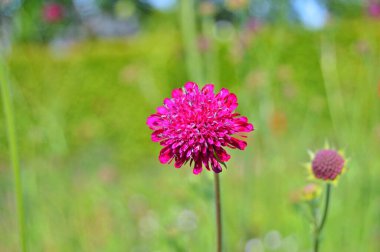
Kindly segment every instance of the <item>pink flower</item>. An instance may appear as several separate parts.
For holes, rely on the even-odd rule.
[[[62,5],[61,5],[57,3],[47,3],[43,8],[43,17],[46,22],[53,23],[61,21],[63,18],[64,11]]]
[[[174,158],[176,168],[180,168],[184,164],[190,161],[190,165],[193,165],[193,174],[199,174],[202,170],[203,164],[209,171],[211,166],[212,170],[217,173],[222,171],[220,163],[224,163],[230,159],[230,155],[225,151],[224,147],[237,148],[244,151],[247,143],[241,139],[246,137],[245,132],[249,132],[254,130],[253,125],[249,123],[247,118],[239,114],[234,112],[238,105],[236,95],[223,87],[218,94],[214,94],[214,85],[210,84],[205,85],[200,91],[196,83],[188,82],[183,89],[175,89],[172,93],[172,98],[166,98],[163,106],[158,107],[156,113],[148,117],[147,124],[153,131],[151,138],[153,142],[159,142],[163,147],[160,153],[159,158],[160,162],[164,164],[170,163]]]
[[[336,151],[331,149],[323,149],[325,150],[320,150],[315,156],[312,162],[312,170],[316,178],[333,181],[334,180],[341,174],[344,167],[345,161],[343,157]]]
[[[369,15],[373,17],[378,18],[380,17],[380,3],[375,1],[370,1],[368,8],[368,11]]]

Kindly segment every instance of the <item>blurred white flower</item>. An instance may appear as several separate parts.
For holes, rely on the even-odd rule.
[[[151,211],[149,212],[139,220],[139,227],[140,235],[143,237],[148,238],[146,237],[151,237],[158,231],[159,227],[159,223],[157,218],[153,212]]]
[[[179,213],[179,214],[177,218],[177,226],[179,230],[183,231],[188,232],[192,231],[196,229],[198,225],[198,218],[196,214],[193,211],[186,209]]]
[[[264,248],[263,244],[261,240],[257,238],[253,238],[255,239],[251,239],[246,243],[244,252],[264,252]]]
[[[278,231],[274,230],[267,233],[264,238],[264,243],[266,248],[270,250],[276,250],[280,248],[282,243],[281,238],[282,240],[281,235]]]
[[[289,235],[291,236],[288,236],[282,240],[282,247],[284,252],[297,252],[298,250],[298,243],[296,237],[293,235]]]

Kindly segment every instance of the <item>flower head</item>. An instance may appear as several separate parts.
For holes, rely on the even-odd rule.
[[[43,17],[46,22],[51,23],[55,23],[60,21],[63,19],[64,11],[63,6],[57,3],[47,3],[43,8]]]
[[[322,191],[319,185],[312,183],[307,185],[302,189],[302,199],[305,201],[309,201],[313,200],[317,198],[321,195],[321,191]]]
[[[201,15],[206,16],[211,16],[215,14],[217,9],[215,5],[212,1],[202,1],[200,4],[199,10]]]
[[[291,194],[291,201],[294,203],[310,202],[315,200],[318,199],[321,194],[322,190],[319,184],[311,183],[309,184],[308,184],[302,188],[299,189]]]
[[[311,170],[313,174],[316,178],[328,181],[333,181],[337,179],[339,175],[343,172],[345,161],[343,155],[332,149],[322,149],[316,153],[313,158],[311,165]]]
[[[151,138],[153,142],[159,142],[164,148],[160,151],[159,158],[160,162],[164,164],[169,163],[174,159],[176,168],[180,168],[184,164],[190,161],[190,165],[193,165],[193,174],[199,174],[202,170],[203,166],[210,171],[210,167],[214,172],[218,173],[222,171],[220,164],[229,160],[230,156],[223,147],[237,148],[241,150],[245,149],[247,143],[242,139],[246,137],[244,133],[252,131],[254,129],[253,125],[249,123],[247,118],[239,114],[234,112],[238,105],[236,95],[223,88],[216,95],[214,92],[214,85],[210,84],[205,85],[200,91],[196,83],[188,82],[183,89],[175,89],[172,93],[172,97],[164,99],[164,105],[157,108],[157,113],[148,117],[147,124],[153,131]]]
[[[373,17],[375,18],[379,18],[380,16],[380,3],[379,3],[375,1],[370,1],[369,5],[368,6],[368,14]]]
[[[228,8],[232,10],[237,10],[242,9],[246,7],[247,7],[248,3],[248,1],[246,0],[228,0],[227,3],[226,2]]]

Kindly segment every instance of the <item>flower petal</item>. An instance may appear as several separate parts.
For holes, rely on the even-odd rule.
[[[222,148],[215,148],[215,153],[219,159],[219,160],[223,162],[227,162],[229,160],[231,156]]]
[[[195,167],[193,168],[193,172],[196,176],[197,175],[202,172],[202,162],[199,160],[195,162]]]
[[[230,141],[229,142],[231,146],[229,147],[234,148],[234,147],[239,149],[241,150],[244,150],[247,145],[248,144],[244,141],[231,137]]]
[[[158,129],[160,130],[155,130],[151,135],[151,140],[154,142],[159,142],[164,139],[163,138],[162,134],[164,131],[164,129]]]
[[[185,87],[186,92],[189,93],[195,93],[193,92],[198,93],[199,91],[199,89],[197,84],[193,82],[187,82],[184,87]]]
[[[217,93],[216,98],[222,100],[227,97],[230,93],[228,89],[222,88],[218,94]]]
[[[202,93],[205,95],[213,94],[214,92],[214,85],[212,84],[206,84],[202,89]]]
[[[254,130],[254,128],[252,124],[248,123],[248,121],[247,117],[237,117],[239,118],[234,118],[234,128],[236,132],[250,132]]]
[[[170,162],[172,159],[174,155],[174,154],[171,148],[169,147],[171,146],[167,146],[160,151],[159,159],[162,164],[166,164]]]
[[[176,89],[175,88],[172,92],[172,98],[180,98],[183,94],[183,90],[180,88]]]
[[[181,166],[185,163],[186,159],[185,157],[179,158],[176,157],[175,160],[175,167],[178,168],[183,167]]]
[[[150,129],[155,130],[161,126],[162,126],[162,122],[163,122],[162,118],[156,114],[154,114],[152,115],[147,118],[147,122],[146,123],[149,127]]]
[[[172,109],[175,105],[172,99],[166,98],[164,99],[164,103],[169,110]]]
[[[225,105],[231,110],[229,111],[234,111],[236,109],[238,105],[237,100],[237,98],[235,94],[230,93],[226,98],[226,100]]]
[[[157,113],[162,114],[166,114],[168,111],[166,107],[165,106],[161,106],[157,108]]]
[[[222,168],[219,162],[214,158],[213,157],[211,164],[212,170],[216,173],[220,173],[222,170]]]

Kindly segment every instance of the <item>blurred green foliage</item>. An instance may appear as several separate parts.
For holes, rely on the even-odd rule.
[[[171,166],[160,165],[157,159],[159,146],[150,141],[150,131],[145,124],[146,119],[172,90],[190,80],[186,76],[180,35],[174,22],[161,20],[160,25],[153,23],[137,36],[124,40],[91,41],[79,42],[57,49],[38,44],[16,44],[9,58],[23,177],[30,251],[212,251],[214,247],[214,217],[212,183],[210,173],[205,172],[195,177],[187,166],[177,170]],[[380,54],[378,24],[370,19],[335,21],[320,32],[308,32],[299,27],[280,25],[263,26],[256,32],[234,30],[230,39],[213,39],[217,88],[226,87],[239,96],[239,112],[248,116],[257,128],[250,138],[246,152],[233,152],[229,168],[221,174],[225,244],[227,251],[243,251],[247,241],[253,238],[263,239],[270,230],[278,230],[283,238],[294,237],[299,251],[310,249],[309,227],[292,206],[290,193],[305,184],[306,172],[301,164],[308,161],[307,149],[317,150],[329,139],[335,146],[345,149],[350,159],[348,172],[342,178],[338,187],[333,189],[331,210],[323,238],[322,251],[379,251],[380,173],[378,150],[380,146],[379,81]],[[0,251],[16,251],[17,242],[11,174],[3,118],[0,124]],[[284,245],[279,251],[293,251]]]

